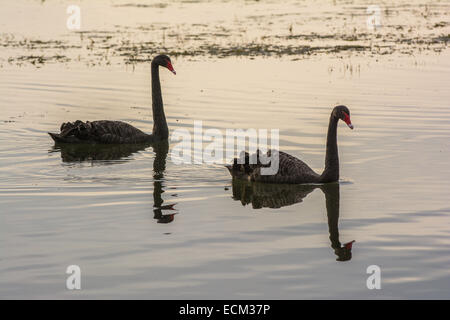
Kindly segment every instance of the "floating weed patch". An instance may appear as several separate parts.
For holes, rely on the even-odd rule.
[[[382,12],[384,19],[381,27],[370,31],[366,25],[367,14],[364,6],[349,5],[338,11],[330,8],[308,14],[299,7],[298,11],[275,12],[256,10],[245,15],[236,15],[232,18],[221,17],[207,22],[162,20],[157,22],[132,22],[120,21],[102,30],[86,30],[69,32],[56,39],[35,38],[16,34],[0,33],[0,47],[4,48],[0,54],[0,67],[6,63],[20,65],[26,63],[39,66],[49,63],[82,63],[89,66],[119,64],[148,63],[154,55],[163,52],[175,57],[181,56],[194,60],[201,56],[214,58],[239,57],[289,57],[293,60],[305,59],[311,56],[328,55],[340,57],[355,55],[385,55],[395,53],[409,55],[426,51],[438,53],[448,48],[450,25],[446,20],[446,8],[441,6],[415,4],[406,7],[394,4],[386,5]],[[107,5],[104,10],[122,10],[123,14],[142,13],[156,14],[171,9],[193,14],[188,7],[202,1],[195,0],[169,3],[158,2],[153,4],[129,3]],[[257,9],[265,5],[256,2],[247,5]]]

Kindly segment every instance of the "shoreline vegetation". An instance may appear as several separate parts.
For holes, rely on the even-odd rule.
[[[78,32],[80,39],[77,44],[61,40],[17,39],[13,36],[8,34],[0,34],[0,47],[7,49],[11,53],[6,57],[0,57],[0,64],[7,64],[20,66],[27,63],[37,66],[52,63],[82,62],[89,66],[119,64],[133,64],[149,62],[156,53],[163,52],[174,57],[182,56],[195,61],[197,57],[216,58],[239,57],[290,57],[294,60],[307,58],[311,56],[332,55],[338,57],[352,55],[364,55],[371,56],[388,55],[396,53],[402,55],[412,55],[423,52],[439,53],[447,49],[450,42],[450,34],[430,37],[406,37],[402,35],[396,38],[392,33],[378,42],[374,42],[382,37],[376,34],[359,34],[352,37],[345,35],[331,35],[327,36],[315,34],[292,35],[284,38],[278,37],[264,37],[264,42],[209,44],[202,43],[197,47],[193,46],[188,49],[180,49],[176,46],[168,46],[161,43],[148,41],[134,42],[113,36],[106,36],[93,30],[84,32]],[[281,44],[271,39],[297,39],[303,41],[314,41],[322,39],[331,39],[339,42],[339,44],[319,44],[315,45],[297,44]]]

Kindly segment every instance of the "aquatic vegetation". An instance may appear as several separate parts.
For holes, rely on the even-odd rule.
[[[164,52],[174,57],[181,56],[194,60],[199,56],[218,58],[247,56],[252,57],[286,56],[296,60],[318,55],[334,55],[338,57],[356,55],[380,55],[393,54],[410,55],[420,51],[438,53],[448,47],[450,31],[447,14],[449,6],[444,4],[398,3],[383,5],[381,27],[370,31],[366,26],[367,15],[365,6],[354,1],[344,4],[318,5],[309,11],[294,1],[290,1],[282,8],[271,12],[271,3],[247,2],[242,6],[232,3],[220,3],[215,5],[231,11],[217,16],[197,5],[203,1],[184,1],[169,3],[139,3],[105,4],[103,9],[125,17],[101,29],[85,27],[80,31],[74,31],[56,36],[0,33],[0,46],[5,49],[0,56],[0,64],[6,63],[20,65],[27,63],[39,66],[48,63],[80,62],[89,66],[101,65],[146,63],[157,53]],[[203,22],[201,18],[171,19],[170,17],[146,21],[124,18],[130,14],[163,16],[168,10],[175,11],[183,17],[208,13],[208,20]],[[202,3],[202,7],[208,8],[214,4]]]

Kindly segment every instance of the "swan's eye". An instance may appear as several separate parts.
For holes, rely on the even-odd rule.
[[[351,122],[350,117],[346,112],[342,112],[344,116],[344,117],[343,121],[347,124],[350,129],[353,129],[354,128]]]
[[[168,68],[172,73],[176,74],[176,72],[173,67],[170,61],[168,60],[166,60],[166,68]]]

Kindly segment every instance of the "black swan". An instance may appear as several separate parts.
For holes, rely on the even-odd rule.
[[[339,221],[340,203],[340,187],[339,183],[318,184],[303,184],[297,185],[261,183],[257,182],[249,182],[241,179],[233,178],[232,185],[232,189],[233,199],[241,202],[243,206],[251,204],[253,209],[269,208],[275,209],[303,202],[303,199],[316,189],[321,189],[325,196],[326,207],[328,220],[329,236],[330,242],[338,261],[349,261],[352,257],[352,247],[355,240],[342,244],[339,239],[339,229],[338,225]]]
[[[152,92],[153,130],[152,134],[147,134],[129,124],[119,121],[100,120],[100,121],[85,122],[78,120],[74,122],[62,123],[59,134],[53,133],[48,133],[56,143],[91,143],[114,144],[126,144],[149,143],[164,140],[168,138],[168,128],[164,112],[159,73],[159,66],[165,67],[175,74],[176,74],[169,57],[165,55],[158,55],[153,59],[151,64]]]
[[[245,161],[235,158],[233,164],[226,166],[233,177],[239,178],[251,181],[255,181],[271,183],[302,184],[303,183],[326,183],[338,181],[339,177],[339,165],[337,141],[337,124],[340,119],[344,121],[350,129],[354,129],[350,119],[350,110],[345,106],[341,105],[336,107],[332,110],[329,122],[326,147],[325,168],[321,175],[315,172],[305,163],[299,159],[283,152],[279,152],[279,165],[277,173],[272,175],[261,175],[261,167],[270,167],[270,164],[262,164],[259,160],[260,155],[259,151],[251,157],[257,160],[251,161],[248,153],[245,153]],[[273,151],[269,150],[267,154],[269,157]]]

